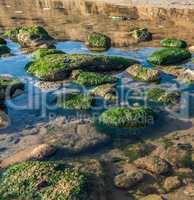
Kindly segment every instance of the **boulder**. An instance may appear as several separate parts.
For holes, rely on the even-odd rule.
[[[100,85],[108,83],[115,83],[117,80],[117,78],[112,76],[112,75],[100,73],[93,72],[89,72],[80,70],[74,70],[72,73],[72,78],[73,82],[81,85],[84,86],[88,87]]]
[[[164,39],[160,41],[160,45],[163,47],[167,47],[180,48],[186,48],[187,46],[187,42],[183,40],[173,39],[166,38],[168,39]]]
[[[101,33],[93,32],[94,33],[90,33],[88,36],[87,41],[87,45],[91,50],[96,51],[104,51],[110,48],[111,46],[111,39],[107,36]]]
[[[148,41],[152,40],[152,33],[149,32],[147,28],[139,28],[141,29],[136,29],[130,32],[130,33],[134,39],[138,42],[141,42]]]
[[[178,64],[182,62],[187,60],[187,59],[191,58],[191,54],[188,50],[179,48],[166,48],[159,50],[155,52],[150,56],[148,58],[148,62],[155,65],[165,65]]]
[[[126,69],[127,73],[131,76],[136,80],[152,82],[157,81],[160,79],[160,72],[158,70],[145,67],[141,65],[137,64],[136,64]]]
[[[171,167],[169,163],[157,156],[148,156],[141,158],[137,159],[134,163],[138,168],[144,169],[158,175],[162,175],[167,174],[170,172],[171,172]]]
[[[167,177],[164,182],[164,189],[168,192],[172,191],[179,188],[182,184],[179,178],[177,177],[179,176],[173,176],[171,177]]]

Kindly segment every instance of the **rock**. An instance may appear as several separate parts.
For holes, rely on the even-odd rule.
[[[105,74],[93,72],[88,72],[80,70],[74,70],[72,73],[72,78],[73,82],[81,85],[84,86],[88,87],[95,86],[108,83],[115,83],[118,79],[109,74]]]
[[[178,64],[182,62],[187,60],[187,59],[191,58],[191,53],[185,49],[177,48],[166,48],[159,50],[155,52],[150,56],[148,58],[148,62],[155,65],[165,65]]]
[[[48,126],[47,133],[43,138],[43,140],[46,143],[52,144],[59,147],[67,154],[76,154],[90,150],[94,150],[102,145],[107,144],[110,142],[110,137],[105,134],[98,132],[97,131],[93,125],[89,122],[85,123],[77,122],[69,122],[69,123],[62,125],[58,126],[54,124]]]
[[[160,45],[163,47],[167,47],[180,48],[186,48],[187,46],[187,42],[182,40],[172,39],[166,38],[168,39],[164,39],[160,41]]]
[[[75,95],[73,94],[68,97],[65,97],[61,102],[61,98],[60,100],[57,104],[62,108],[67,109],[74,110],[72,109],[81,110],[88,110],[92,108],[93,100],[93,99],[90,95],[84,94],[77,94],[79,95],[75,94]]]
[[[194,50],[194,46],[190,46],[188,49],[190,49],[188,50],[193,52]]]
[[[152,40],[152,33],[149,32],[147,28],[144,28],[140,29],[136,29],[130,32],[130,33],[134,39],[138,41],[139,42],[149,41]]]
[[[10,48],[5,45],[1,45],[0,43],[0,56],[7,55],[5,54],[10,54],[11,51]]]
[[[114,84],[105,84],[98,86],[91,90],[90,89],[90,94],[97,97],[98,96],[102,98],[107,101],[114,102],[116,102],[118,98],[117,95],[117,93],[116,88]]]
[[[162,196],[154,194],[150,194],[152,195],[148,195],[145,197],[139,199],[141,200],[164,200],[164,198]]]
[[[152,121],[153,124],[154,117],[154,113],[151,109],[138,107],[140,108],[111,108],[102,113],[99,117],[98,120],[99,125],[115,128],[140,128],[149,126],[151,121]],[[148,120],[140,120],[146,118]],[[138,118],[135,117],[138,116]]]
[[[47,55],[56,54],[65,54],[65,52],[63,52],[63,51],[51,48],[39,48],[39,49],[34,52],[33,51],[32,58],[35,60],[37,60]]]
[[[0,45],[6,45],[7,44],[6,40],[5,40],[2,38],[0,38]]]
[[[184,191],[184,194],[191,197],[194,197],[194,185],[192,184],[191,184],[187,186],[186,187]]]
[[[144,179],[144,173],[140,170],[131,170],[126,173],[123,173],[118,175],[114,178],[114,182],[115,186],[119,187],[117,188],[128,189],[136,185]]]
[[[28,27],[19,27],[12,30],[8,31],[3,35],[6,37],[7,37],[12,40],[18,42],[21,46],[26,47],[35,47],[45,45],[48,47],[53,46],[54,42],[54,40],[47,32],[43,27],[39,26],[32,26]]]
[[[24,84],[19,80],[18,79],[11,76],[9,76],[1,75],[0,78],[0,100],[3,100],[12,98],[20,94],[24,91]]]
[[[177,176],[172,176],[174,177],[167,177],[164,182],[164,187],[167,192],[169,192],[173,190],[178,189],[182,184],[180,180]]]
[[[8,116],[5,112],[1,111],[0,112],[0,128],[6,128],[9,124],[9,120]]]
[[[98,51],[104,51],[110,48],[111,46],[111,39],[107,36],[103,34],[95,32],[94,32],[90,34],[89,33],[87,40],[87,45],[91,50]]]
[[[160,72],[157,70],[149,68],[147,68],[141,65],[137,64],[136,64],[126,69],[127,73],[131,76],[136,80],[152,82],[157,81],[160,79]]]
[[[179,103],[180,101],[181,93],[178,91],[171,91],[171,90],[169,91],[165,89],[161,88],[157,88],[159,87],[156,88],[152,88],[148,89],[147,93],[148,99],[152,100],[156,102],[161,103],[168,105],[174,105]]]
[[[167,173],[171,172],[171,167],[169,163],[159,157],[155,156],[145,156],[147,157],[140,158],[135,161],[134,164],[139,168],[147,170],[155,174],[160,175],[169,174]]]
[[[43,80],[49,81],[53,81],[62,80],[69,78],[70,75],[73,70],[79,69],[83,69],[89,71],[106,72],[115,71],[119,71],[125,69],[131,65],[137,63],[137,61],[130,59],[120,57],[110,56],[105,56],[84,54],[51,54],[53,55],[48,55],[36,61],[28,63],[26,66],[26,70],[33,75]]]
[[[39,81],[35,83],[35,86],[42,90],[49,91],[47,90],[51,91],[49,90],[54,90],[59,89],[62,85],[62,83],[55,82],[43,81]]]

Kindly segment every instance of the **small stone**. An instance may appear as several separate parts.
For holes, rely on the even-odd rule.
[[[173,176],[175,177],[170,177],[166,178],[164,183],[164,187],[167,192],[169,192],[180,187],[181,186],[181,182],[177,176]]]

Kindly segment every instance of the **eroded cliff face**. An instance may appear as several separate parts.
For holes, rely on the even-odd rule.
[[[104,0],[95,1],[93,0],[34,0],[0,0],[0,31],[2,32],[16,26],[38,24],[42,25],[58,39],[77,40],[84,41],[88,33],[92,31],[98,31],[109,35],[112,39],[114,46],[125,47],[133,44],[129,36],[129,30],[135,27],[146,27],[150,29],[150,31],[154,33],[154,42],[142,43],[141,46],[157,45],[159,40],[164,37],[173,37],[185,39],[193,42],[193,35],[192,31],[194,27],[194,9],[190,9],[188,5],[184,8],[180,7],[181,8],[150,6],[152,5],[147,4],[143,6],[138,4],[126,4],[126,0],[110,3]],[[126,16],[128,20],[113,19],[114,16]]]

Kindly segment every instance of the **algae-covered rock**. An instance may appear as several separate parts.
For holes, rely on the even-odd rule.
[[[164,39],[160,41],[160,45],[163,47],[167,47],[182,48],[186,48],[187,46],[187,42],[182,40],[172,39],[166,38],[168,39]]]
[[[62,108],[68,109],[85,110],[91,109],[92,103],[93,103],[93,99],[90,95],[84,94],[71,94],[73,95],[69,95],[69,97],[67,97],[63,100],[58,102],[58,105]]]
[[[150,125],[150,123],[153,123],[154,117],[154,113],[151,109],[138,107],[140,108],[111,108],[107,110],[100,115],[98,119],[98,123],[111,128],[111,127],[120,128],[141,128],[146,127]]]
[[[117,92],[116,89],[115,84],[104,84],[99,86],[98,86],[91,90],[90,89],[90,94],[94,96],[98,96],[102,98],[107,101],[115,102],[118,98],[117,96]]]
[[[0,76],[0,100],[9,99],[20,94],[24,91],[24,85],[19,79],[9,76],[2,76],[4,75]]]
[[[11,52],[10,48],[5,45],[1,45],[0,43],[0,56],[7,54],[9,54]]]
[[[132,31],[131,30],[132,37],[139,42],[148,41],[152,40],[152,33],[149,32],[147,28],[138,28],[140,29],[136,29]]]
[[[0,37],[0,45],[6,45],[7,44],[6,40]]]
[[[104,56],[81,54],[55,54],[51,55],[48,55],[36,61],[27,64],[26,68],[28,72],[32,74],[41,79],[46,80],[54,81],[58,80],[62,80],[68,77],[72,71],[73,70],[78,69],[82,69],[90,71],[106,72],[113,71],[118,71],[124,69],[125,69],[131,65],[137,63],[137,61],[125,58],[119,57]]]
[[[149,68],[147,68],[141,65],[137,64],[133,65],[126,70],[128,74],[132,76],[134,79],[138,80],[151,82],[158,81],[160,78],[160,72],[157,70]]]
[[[18,164],[12,166],[2,173],[0,179],[0,195],[1,199],[11,200],[13,199],[18,200],[25,199],[32,200],[36,199],[45,200],[49,200],[64,199],[71,200],[75,199],[77,200],[88,199],[89,195],[87,187],[89,176],[84,173],[79,172],[79,170],[65,164],[61,162],[45,162],[36,161],[32,162],[25,162]]]
[[[111,46],[111,39],[107,36],[103,34],[95,32],[94,32],[90,34],[89,33],[87,40],[87,44],[90,49],[96,51],[103,51],[109,49]]]
[[[47,55],[54,54],[65,54],[63,51],[55,49],[49,48],[41,48],[39,49],[34,52],[33,51],[32,58],[35,60],[37,60]]]
[[[112,76],[112,75],[105,74],[93,72],[88,72],[80,70],[74,70],[72,73],[72,78],[73,82],[79,84],[83,86],[89,87],[91,86],[95,86],[107,83],[113,83],[117,81],[117,78]]]
[[[36,26],[22,27],[18,27],[9,31],[8,31],[3,35],[6,37],[7,37],[12,40],[18,42],[21,46],[26,47],[31,47],[40,46],[44,44],[47,44],[47,46],[52,46],[54,42],[54,40],[53,39],[43,27],[34,25]]]
[[[180,99],[181,94],[179,93],[181,92],[175,91],[169,91],[162,88],[152,88],[148,90],[148,99],[150,99],[157,102],[167,104],[167,105],[172,104],[170,105],[178,103]]]
[[[177,64],[182,62],[190,58],[191,58],[191,53],[185,49],[177,48],[166,48],[159,50],[153,53],[148,59],[149,62],[155,65],[164,65]]]

